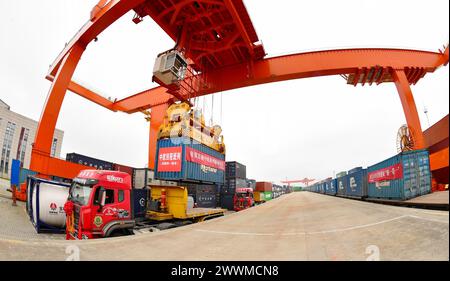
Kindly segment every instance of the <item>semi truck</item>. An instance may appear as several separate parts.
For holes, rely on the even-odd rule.
[[[236,211],[240,211],[251,207],[254,206],[255,200],[254,202],[253,189],[251,188],[236,188],[236,192],[233,199],[234,210]]]
[[[137,230],[147,229],[152,230],[162,230],[185,225],[223,216],[225,211],[224,209],[195,208],[189,205],[187,187],[179,186],[151,186],[151,192],[146,189],[133,189],[131,183],[131,176],[126,173],[117,171],[83,170],[74,178],[70,188],[68,199],[64,206],[66,214],[66,239],[71,240],[91,239],[127,235],[132,235]]]

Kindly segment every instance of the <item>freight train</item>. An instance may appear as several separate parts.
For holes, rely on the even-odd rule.
[[[371,199],[392,200],[403,201],[427,194],[431,192],[431,174],[430,169],[429,154],[427,150],[415,150],[401,153],[381,162],[366,168],[359,167],[346,171],[338,173],[335,178],[328,178],[305,188],[307,191],[335,196],[345,197],[365,200],[367,198]]]

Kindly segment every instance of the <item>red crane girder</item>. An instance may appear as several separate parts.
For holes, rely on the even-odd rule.
[[[208,72],[208,81],[206,87],[198,88],[194,97],[244,87],[267,83],[284,81],[288,80],[341,74],[348,75],[348,83],[353,84],[353,77],[361,77],[363,68],[367,73],[369,69],[374,69],[374,74],[367,77],[369,84],[373,83],[394,82],[394,70],[404,70],[409,84],[414,84],[427,73],[431,73],[448,61],[446,54],[423,51],[394,49],[342,49],[294,54],[285,56],[264,59],[256,62],[240,64],[215,70]],[[137,112],[141,108],[149,108],[171,98],[161,87],[156,87],[117,102],[116,104],[123,107],[126,112],[130,113]],[[413,74],[414,69],[418,69],[417,74]],[[358,79],[358,83],[362,83],[362,79]],[[141,103],[147,101],[145,105]]]

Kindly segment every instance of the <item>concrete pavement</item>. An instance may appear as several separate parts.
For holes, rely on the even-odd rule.
[[[443,204],[449,204],[449,191],[438,191],[429,194],[414,198],[407,201],[407,202],[424,203]]]
[[[234,261],[257,260],[361,260],[374,259],[387,260],[449,260],[449,213],[444,211],[432,211],[389,206],[334,197],[306,192],[298,192],[287,195],[254,208],[206,222],[160,232],[143,234],[134,236],[74,242],[45,239],[13,239],[0,236],[0,260],[63,260],[77,258],[84,260],[218,260]]]

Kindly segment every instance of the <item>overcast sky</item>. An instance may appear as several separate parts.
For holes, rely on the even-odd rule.
[[[344,170],[374,164],[396,154],[396,132],[406,120],[394,84],[351,88],[339,75],[263,85],[216,94],[214,98],[214,121],[222,124],[227,148],[227,160],[236,160],[246,165],[248,177],[260,180],[276,181],[308,177],[322,179]],[[449,0],[375,0],[323,0],[309,1],[287,0],[244,0],[258,34],[270,56],[320,49],[351,47],[398,47],[436,51],[449,41]],[[0,98],[9,104],[12,110],[38,120],[51,83],[44,79],[49,66],[70,39],[88,19],[90,11],[97,1],[62,0],[52,1],[0,0]],[[98,42],[88,45],[73,79],[107,97],[122,98],[155,86],[151,81],[154,59],[158,53],[173,47],[174,43],[148,16],[139,26],[131,22],[134,13],[128,13],[100,36]],[[110,161],[138,167],[146,166],[148,151],[148,124],[140,113],[132,115],[110,112],[68,91],[57,126],[65,132],[61,157],[73,151]],[[449,113],[449,66],[425,77],[413,89],[423,128],[429,127],[423,108],[428,107],[429,122],[433,124]],[[211,95],[205,102],[210,115]]]

